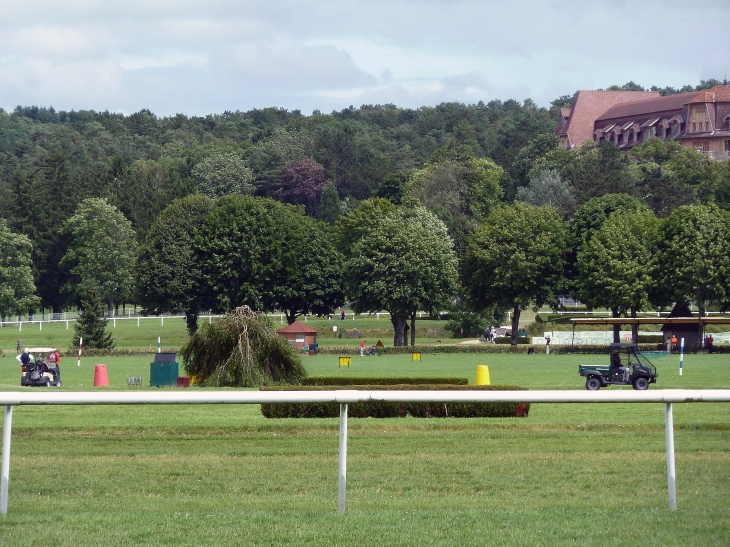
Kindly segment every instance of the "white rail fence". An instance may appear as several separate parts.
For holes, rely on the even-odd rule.
[[[677,509],[674,448],[673,403],[730,402],[730,390],[673,390],[588,392],[582,391],[423,391],[334,390],[330,391],[282,391],[270,392],[248,391],[194,391],[146,392],[0,392],[0,405],[5,407],[4,415],[0,493],[0,515],[7,515],[13,406],[26,405],[69,405],[212,404],[239,404],[333,402],[340,403],[340,421],[338,475],[338,512],[346,511],[346,491],[348,416],[348,404],[370,401],[411,402],[447,402],[590,403],[661,403],[665,405],[665,429],[669,509]]]
[[[22,332],[23,326],[37,325],[41,331],[44,324],[63,323],[68,331],[69,325],[77,321],[76,313],[67,314],[63,312],[63,318],[53,319],[36,319],[34,315],[25,319],[5,321],[0,321],[0,328],[18,327],[18,331]],[[135,321],[140,328],[140,322],[157,321],[164,327],[165,320],[185,320],[185,315],[139,315],[130,313],[126,315],[109,316],[107,319],[115,329],[117,321]],[[358,318],[370,318],[375,317],[378,321],[382,318],[390,319],[390,312],[380,311],[382,312],[362,313],[358,314],[351,312],[345,313],[345,320],[354,320]],[[286,324],[286,315],[282,313],[266,313],[267,317],[279,320],[280,324]],[[211,321],[225,316],[218,314],[199,315],[199,321]],[[298,319],[307,322],[309,318],[323,319],[324,318],[310,315],[299,316]],[[334,314],[328,317],[332,321],[340,319],[340,314]],[[418,311],[418,318],[428,316],[428,312]],[[441,310],[438,315],[442,317],[449,313]]]

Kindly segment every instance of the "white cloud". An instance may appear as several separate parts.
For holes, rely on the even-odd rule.
[[[541,104],[580,88],[603,87],[632,80],[645,85],[676,86],[725,75],[730,57],[730,33],[726,32],[730,3],[718,1],[698,6],[678,0],[617,1],[519,0],[342,0],[338,2],[234,0],[119,0],[4,0],[0,6],[0,107],[32,103],[67,108],[121,109],[127,113],[146,107],[161,115],[179,113],[196,114],[271,106],[329,111],[355,103],[389,103],[414,107],[446,100],[466,102],[532,98]],[[710,37],[711,47],[689,48],[684,37],[699,8],[702,14],[702,37]]]

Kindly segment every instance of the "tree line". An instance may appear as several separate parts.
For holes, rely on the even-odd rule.
[[[586,303],[628,313],[682,299],[722,303],[725,296],[714,290],[672,292],[678,284],[659,275],[669,267],[663,226],[687,211],[709,211],[722,232],[730,200],[730,162],[717,162],[696,151],[654,138],[624,154],[610,143],[587,143],[578,151],[566,152],[552,134],[559,99],[551,110],[513,101],[464,105],[452,103],[413,110],[383,104],[309,116],[276,108],[202,117],[157,118],[147,110],[128,116],[102,112],[63,112],[33,107],[0,114],[0,241],[5,251],[0,271],[0,314],[77,306],[92,290],[108,308],[138,302],[150,313],[183,312],[192,333],[200,310],[227,311],[244,304],[260,310],[283,310],[290,322],[303,313],[325,314],[348,300],[357,311],[391,310],[398,345],[415,336],[415,310],[451,309],[457,326],[470,333],[506,311],[555,302],[554,295],[571,291]],[[637,282],[626,281],[621,291],[647,286],[643,300],[608,305],[606,284],[620,277],[594,278],[587,274],[614,241],[631,239],[636,231],[644,239],[643,272],[634,271]],[[592,242],[612,213],[640,215],[617,225],[602,245]],[[519,259],[532,269],[519,270]]]

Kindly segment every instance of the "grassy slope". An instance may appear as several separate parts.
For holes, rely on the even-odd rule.
[[[338,420],[264,420],[255,406],[25,407],[15,409],[9,516],[0,520],[0,545],[352,545],[727,545],[730,541],[730,406],[717,404],[675,405],[678,500],[680,511],[667,511],[663,405],[534,405],[529,419],[467,420],[350,420],[347,515],[337,515]],[[356,357],[352,369],[338,369],[336,356],[303,357],[305,365],[312,375],[456,375],[474,379],[476,364],[489,364],[493,383],[517,384],[532,388],[583,389],[576,364],[600,357],[525,355],[424,355],[422,363],[412,363],[409,356]],[[678,377],[676,356],[657,361],[660,388],[730,387],[730,356],[688,355],[683,376]],[[71,358],[63,359],[64,389],[92,389],[93,364],[106,363],[112,389],[127,389],[126,376],[149,376],[149,357],[85,358],[79,368]],[[20,390],[16,360],[0,359],[0,389]]]

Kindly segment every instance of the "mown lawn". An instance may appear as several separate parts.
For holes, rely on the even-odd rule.
[[[9,515],[0,519],[0,545],[24,546],[109,545],[501,545],[685,545],[722,546],[730,544],[730,404],[675,404],[678,511],[668,511],[663,405],[538,404],[524,419],[350,419],[347,514],[337,514],[338,420],[265,420],[256,405],[18,407],[14,409]],[[493,383],[517,384],[534,389],[584,389],[576,365],[602,359],[596,356],[458,355],[423,355],[422,363],[412,363],[410,356],[354,357],[351,369],[337,368],[337,356],[302,357],[311,375],[394,376],[465,376],[473,383],[476,364],[489,364]],[[655,361],[660,374],[658,388],[730,388],[730,356],[686,355],[683,377],[679,377],[677,356]],[[112,390],[155,389],[126,386],[126,376],[141,375],[148,381],[150,356],[142,357],[84,358],[79,368],[71,357],[63,360],[64,390],[92,390],[94,364],[106,363]],[[0,361],[0,390],[20,390],[17,361],[8,356]]]

